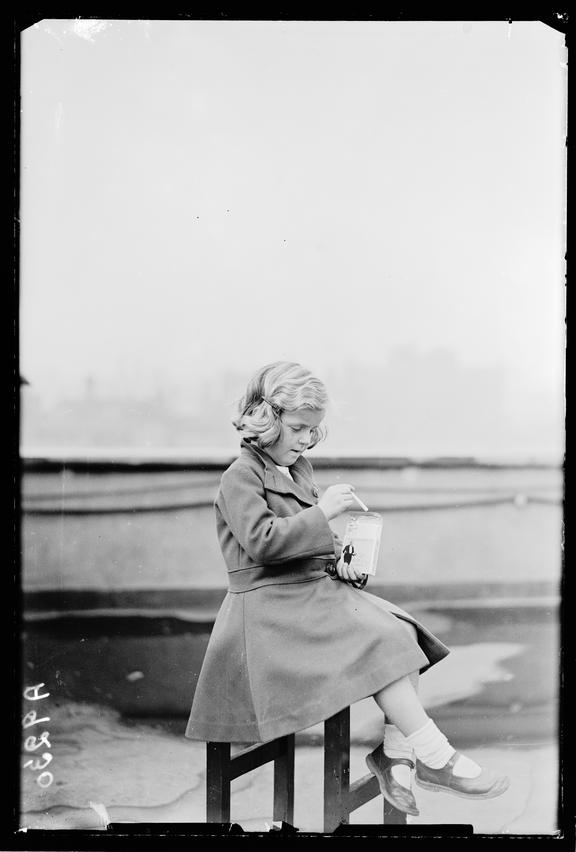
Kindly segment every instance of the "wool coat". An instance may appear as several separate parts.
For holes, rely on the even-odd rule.
[[[309,460],[301,455],[290,468],[292,479],[279,470],[267,454],[244,438],[240,455],[223,474],[215,502],[216,530],[228,572],[229,588],[214,624],[194,695],[185,735],[193,740],[235,742],[263,742],[310,727],[411,672],[423,672],[449,653],[448,648],[414,617],[395,605],[332,576],[342,545],[318,504],[319,492]]]

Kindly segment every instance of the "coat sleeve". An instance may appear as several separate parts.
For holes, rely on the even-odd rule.
[[[223,473],[217,505],[226,523],[236,539],[252,560],[259,564],[275,564],[306,557],[323,556],[334,557],[335,548],[334,534],[322,510],[317,506],[311,506],[290,517],[278,517],[269,507],[266,501],[263,481],[253,469],[247,466],[241,466]]]

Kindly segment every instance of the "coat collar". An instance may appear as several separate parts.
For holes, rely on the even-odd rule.
[[[294,481],[280,471],[270,456],[253,442],[242,438],[241,445],[241,451],[259,459],[264,466],[265,470],[264,484],[266,489],[280,493],[293,494],[300,501],[309,505],[316,505],[318,495],[318,491],[312,479],[312,469],[309,461],[301,455],[289,469],[291,474],[294,478]]]

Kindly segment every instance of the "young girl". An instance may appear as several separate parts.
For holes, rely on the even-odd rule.
[[[341,543],[328,521],[355,507],[352,484],[333,484],[320,497],[311,464],[303,454],[323,437],[321,426],[328,400],[324,385],[299,364],[281,361],[261,368],[250,382],[233,425],[242,435],[240,457],[224,472],[215,502],[217,534],[228,571],[229,589],[216,619],[199,678],[185,735],[198,741],[263,742],[307,728],[370,695],[385,714],[384,741],[366,758],[369,769],[377,776],[384,797],[400,810],[417,816],[418,812],[411,784],[413,773],[419,786],[479,798],[498,796],[508,788],[508,779],[486,770],[455,750],[424,710],[417,694],[418,675],[449,654],[448,648],[406,611],[359,588],[364,580],[351,561],[341,559]]]

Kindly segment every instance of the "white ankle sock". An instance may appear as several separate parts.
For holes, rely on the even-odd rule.
[[[438,728],[431,718],[427,723],[421,728],[406,737],[407,741],[413,748],[418,759],[431,768],[437,769],[443,767],[455,753],[455,749],[450,744],[445,736]]]
[[[412,747],[408,742],[406,738],[395,725],[385,724],[384,743],[384,753],[391,758],[405,758],[413,760],[414,756]],[[411,788],[411,769],[408,765],[402,764],[392,766],[391,774],[398,783],[409,789]]]
[[[387,756],[393,758],[404,758],[413,759],[413,748],[402,733],[395,725],[385,724],[384,729],[384,751]]]
[[[474,778],[479,776],[482,771],[482,768],[472,760],[464,755],[460,755],[453,767],[454,775],[467,778]]]
[[[418,759],[431,768],[437,769],[443,767],[449,761],[456,751],[450,744],[448,740],[431,719],[420,729],[405,738],[412,747]],[[460,777],[473,778],[478,776],[482,770],[480,766],[464,755],[459,755],[453,769],[454,774]]]

